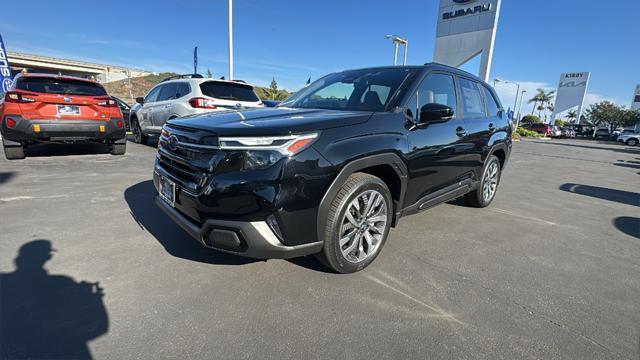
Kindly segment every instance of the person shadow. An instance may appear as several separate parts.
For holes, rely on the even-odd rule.
[[[98,282],[92,283],[83,281],[79,282],[68,276],[62,275],[51,275],[44,267],[45,263],[51,259],[54,251],[50,240],[33,240],[21,246],[15,259],[15,271],[8,273],[0,273],[0,358],[61,359],[91,359],[92,355],[88,346],[89,341],[107,333],[109,328],[109,321],[107,312],[103,302],[104,293]]]

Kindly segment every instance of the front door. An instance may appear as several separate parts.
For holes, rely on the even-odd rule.
[[[158,99],[154,106],[153,111],[153,124],[155,127],[159,127],[163,126],[171,114],[172,102],[175,98],[176,93],[177,89],[177,83],[173,82],[172,83],[168,83],[162,86]]]
[[[430,73],[423,80],[417,91],[410,99],[406,107],[411,111],[411,115],[418,121],[420,110],[425,104],[434,103],[446,105],[454,109],[454,117],[447,121],[430,124],[422,128],[416,128],[408,132],[409,152],[408,157],[409,175],[410,179],[404,204],[408,206],[422,202],[424,198],[442,191],[447,192],[446,188],[455,188],[465,166],[465,154],[460,148],[460,140],[464,132],[464,124],[457,117],[457,103],[455,83],[452,75],[444,73]]]

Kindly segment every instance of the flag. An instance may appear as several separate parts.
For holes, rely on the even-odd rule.
[[[197,45],[194,49],[194,56],[193,60],[194,66],[194,74],[197,74],[198,57],[197,53],[198,47]]]
[[[7,92],[12,84],[12,78],[11,71],[5,46],[4,42],[0,34],[0,92]]]

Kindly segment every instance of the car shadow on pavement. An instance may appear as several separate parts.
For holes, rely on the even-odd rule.
[[[104,144],[96,143],[59,144],[57,143],[49,143],[47,144],[40,144],[27,147],[25,153],[27,157],[36,157],[59,156],[79,155],[96,154],[110,154],[110,148]]]
[[[93,283],[84,281],[78,282],[66,275],[51,275],[44,267],[45,263],[52,258],[52,252],[56,251],[49,240],[33,240],[22,245],[14,261],[16,268],[14,272],[0,273],[0,357],[4,359],[92,359],[88,342],[107,333],[109,329],[109,318],[103,301],[104,293],[98,282]]]
[[[156,193],[152,180],[147,180],[134,185],[125,190],[124,197],[129,206],[131,215],[141,228],[147,231],[158,240],[169,254],[180,258],[209,264],[230,265],[240,265],[255,262],[260,260],[246,258],[205,248],[192,238],[170,219],[165,214],[161,209],[156,206],[154,200]]]
[[[614,226],[620,231],[630,236],[640,239],[640,218],[634,217],[623,216],[622,217],[618,217],[613,220]]]
[[[559,187],[560,190],[581,195],[617,202],[628,205],[640,207],[640,193],[625,191],[594,186],[569,183],[565,183]]]

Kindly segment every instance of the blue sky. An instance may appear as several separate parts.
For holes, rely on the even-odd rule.
[[[309,77],[315,79],[327,73],[351,68],[391,64],[393,45],[384,38],[384,34],[397,33],[409,39],[408,64],[421,64],[432,60],[438,0],[343,0],[303,1],[281,0],[234,0],[235,76],[258,85],[267,85],[274,76],[281,87],[296,91]],[[203,74],[209,67],[216,77],[227,74],[227,0],[141,1],[67,1],[31,0],[27,10],[21,2],[5,2],[2,13],[20,15],[5,17],[0,23],[0,31],[9,50],[128,66],[156,71],[192,72],[193,46],[199,45],[199,69]],[[521,82],[530,95],[539,87],[555,89],[560,72],[592,71],[586,103],[607,99],[629,107],[634,87],[640,83],[638,24],[638,0],[611,0],[604,2],[569,0],[503,0],[491,76]],[[516,88],[498,83],[497,89],[506,107],[513,103]],[[477,72],[473,65],[464,67]]]

